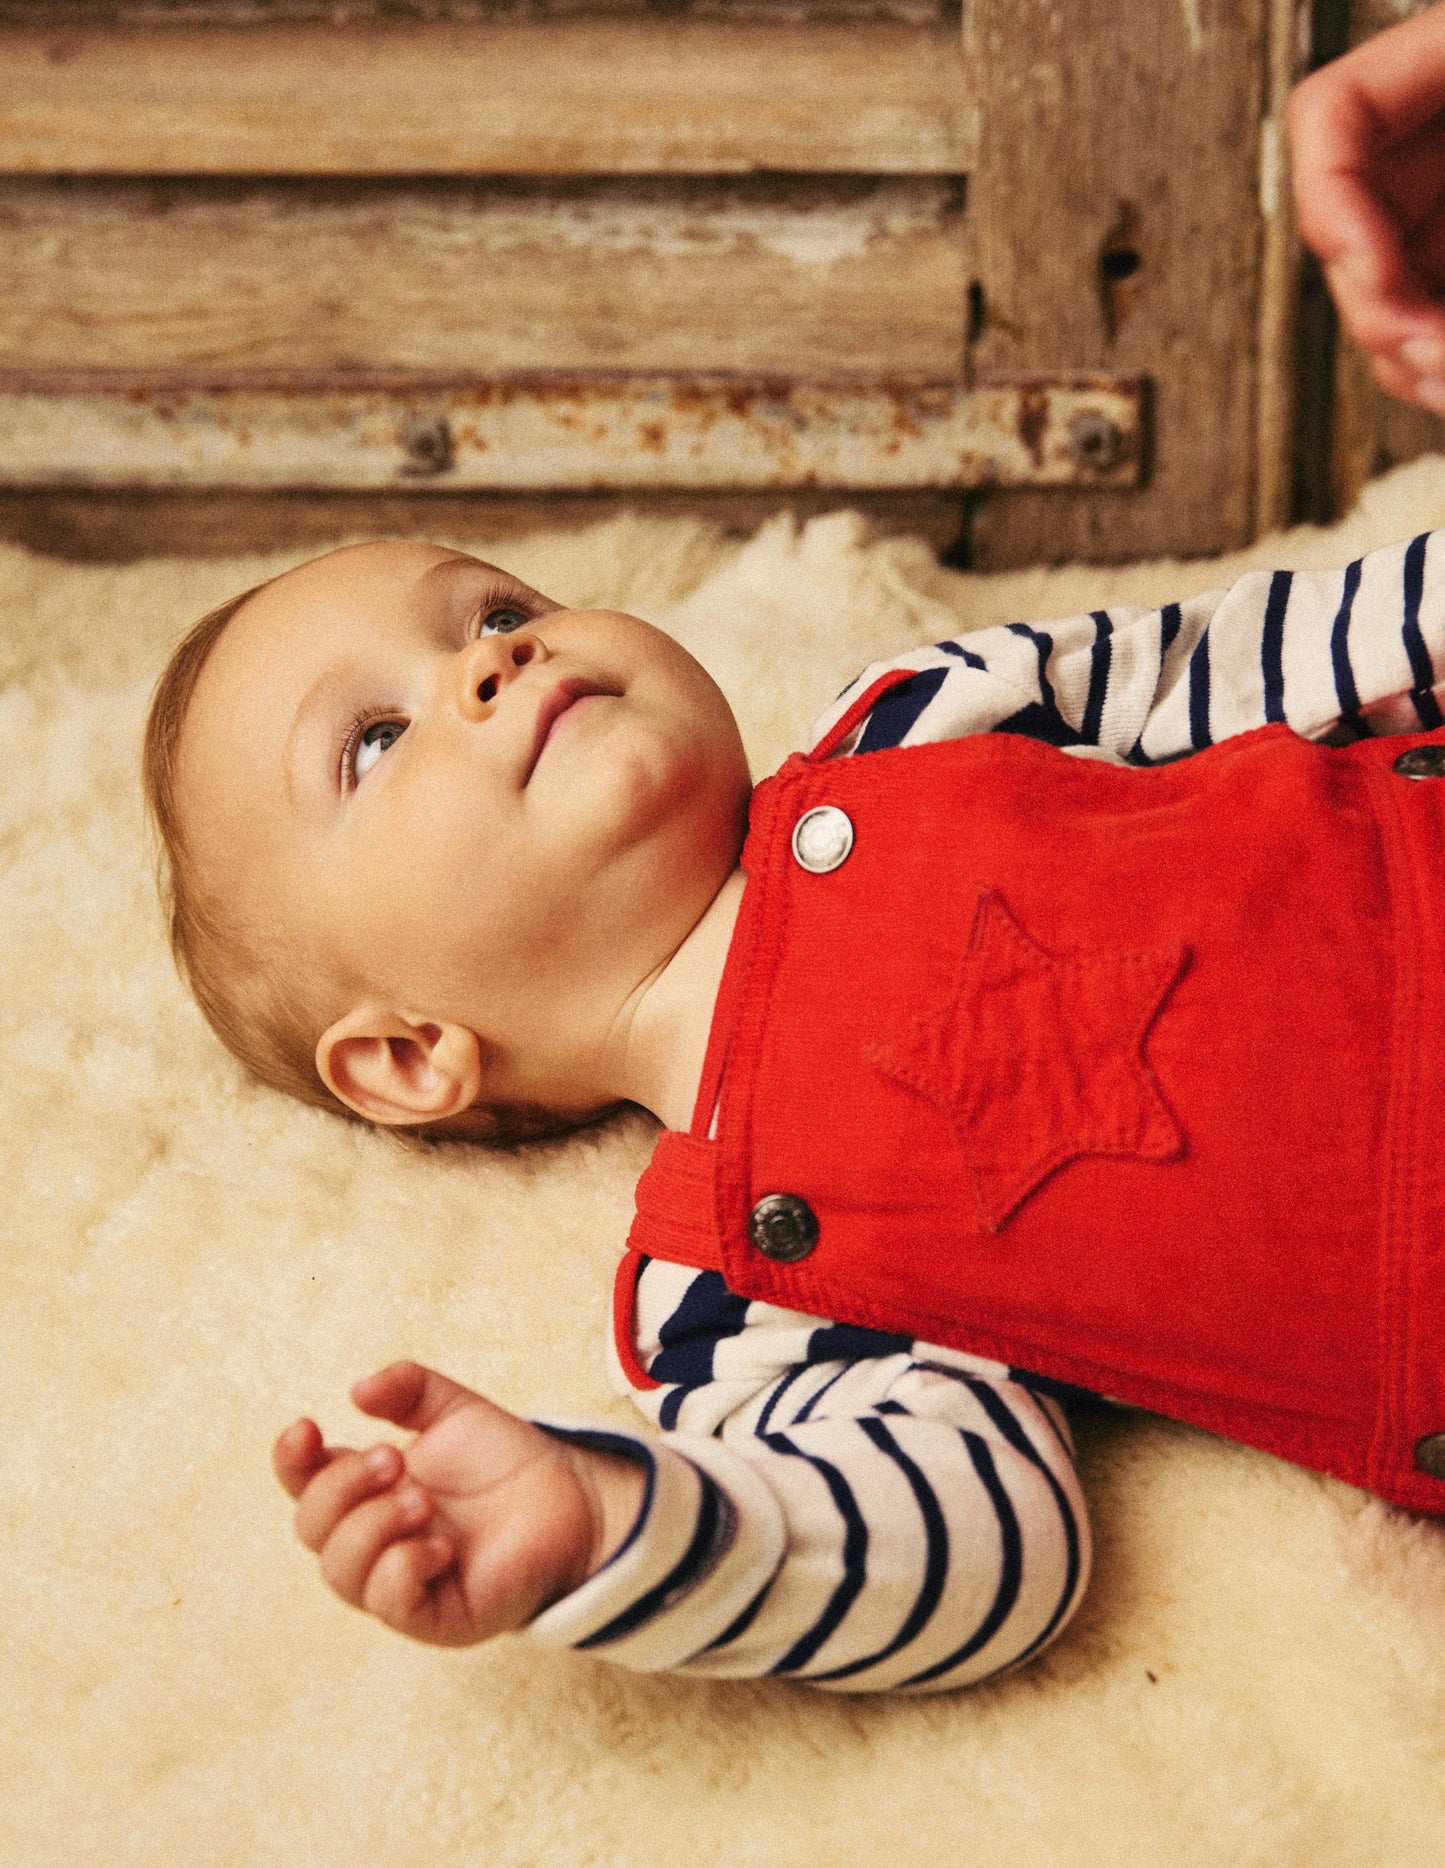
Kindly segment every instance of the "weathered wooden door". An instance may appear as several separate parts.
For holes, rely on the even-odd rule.
[[[976,563],[1221,550],[1284,515],[1292,261],[1282,185],[1278,109],[1301,54],[1298,0],[968,0],[624,0],[536,0],[524,7],[460,0],[52,0],[0,3],[0,485],[27,499],[75,488],[174,501],[194,492],[308,492],[754,501],[927,499],[952,512]]]

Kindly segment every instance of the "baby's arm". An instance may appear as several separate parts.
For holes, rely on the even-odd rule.
[[[635,1540],[628,1555],[543,1613],[527,1632],[548,1645],[581,1647],[630,1668],[717,1677],[782,1677],[841,1691],[944,1690],[971,1684],[1028,1659],[1063,1627],[1082,1596],[1090,1561],[1084,1507],[1061,1414],[1021,1385],[899,1358],[793,1370],[731,1420],[716,1438],[676,1431],[648,1443],[658,1460],[694,1467],[706,1481]],[[858,1399],[858,1389],[879,1395],[874,1406]]]
[[[999,730],[1015,732],[1066,747],[1100,748],[1121,760],[1143,766],[1170,760],[1269,722],[1283,721],[1307,738],[1321,739],[1340,727],[1355,734],[1419,732],[1442,724],[1441,683],[1445,673],[1445,533],[1435,532],[1386,547],[1329,572],[1250,572],[1232,585],[1154,609],[1120,606],[1050,621],[992,626],[868,667],[814,727],[818,739],[878,677],[902,667],[916,676],[881,696],[849,752]]]
[[[684,1412],[701,1422],[729,1410],[716,1426],[649,1435],[532,1426],[431,1371],[400,1363],[356,1385],[358,1406],[419,1433],[407,1448],[327,1449],[309,1420],[288,1428],[275,1445],[277,1475],[297,1502],[297,1528],[336,1593],[402,1632],[439,1645],[465,1645],[517,1628],[544,1645],[584,1649],[632,1669],[728,1677],[778,1675],[846,1691],[961,1687],[1028,1658],[1064,1625],[1082,1595],[1089,1567],[1088,1529],[1065,1423],[1058,1405],[972,1360],[942,1350],[937,1365],[905,1354],[793,1366],[767,1382],[705,1383],[688,1393]]]
[[[842,1692],[935,1691],[972,1684],[1031,1657],[1070,1619],[1088,1579],[1088,1527],[1062,1419],[1020,1384],[976,1379],[922,1366],[889,1371],[889,1395],[858,1413],[828,1396],[808,1419],[798,1409],[842,1376],[872,1387],[880,1369],[851,1363],[844,1369],[813,1369],[795,1394],[765,1396],[785,1404],[762,1434],[741,1425],[715,1439],[677,1433],[650,1444],[660,1460],[691,1464],[709,1483],[661,1522],[648,1577],[611,1564],[540,1616],[527,1633],[550,1645],[586,1649],[630,1668],[714,1677],[782,1676]],[[713,1531],[720,1509],[735,1519],[721,1546]],[[642,1534],[634,1548],[643,1559],[651,1537]]]
[[[411,1430],[417,1435],[404,1450],[383,1443],[366,1451],[325,1447],[313,1421],[300,1420],[280,1434],[272,1454],[277,1477],[297,1503],[296,1528],[302,1542],[319,1556],[323,1577],[342,1598],[414,1638],[442,1645],[466,1645],[515,1628],[580,1583],[612,1554],[636,1519],[646,1480],[640,1465],[613,1452],[576,1447],[510,1414],[433,1371],[402,1361],[358,1382],[351,1393],[361,1411]]]
[[[716,1275],[650,1261],[638,1281],[638,1351],[658,1385],[635,1392],[639,1406],[666,1431],[637,1440],[655,1466],[639,1529],[614,1560],[536,1619],[527,1634],[550,1645],[582,1647],[630,1668],[723,1677],[781,1676],[844,1691],[936,1690],[969,1684],[1028,1658],[1067,1623],[1088,1580],[1089,1528],[1061,1409],[994,1363],[729,1297]]]

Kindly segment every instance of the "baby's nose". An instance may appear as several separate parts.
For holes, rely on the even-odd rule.
[[[458,658],[459,699],[464,711],[471,715],[483,714],[503,687],[543,652],[540,639],[528,633],[515,632],[505,635],[483,636],[469,644]]]

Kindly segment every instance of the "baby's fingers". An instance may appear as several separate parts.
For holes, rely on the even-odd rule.
[[[273,1470],[282,1486],[293,1499],[299,1499],[306,1486],[335,1456],[324,1445],[319,1428],[310,1419],[301,1419],[288,1426],[277,1438],[272,1449]]]
[[[436,1371],[411,1361],[397,1361],[352,1385],[351,1398],[363,1412],[416,1432],[423,1432],[458,1405],[470,1405],[482,1399],[477,1394]]]
[[[403,1472],[401,1455],[394,1446],[381,1445],[365,1453],[348,1450],[329,1453],[299,1494],[295,1518],[296,1534],[308,1548],[318,1553],[347,1514],[365,1501],[391,1489]]]
[[[412,1482],[408,1481],[381,1496],[369,1498],[342,1517],[319,1551],[323,1579],[346,1601],[358,1607],[369,1607],[368,1586],[379,1562],[398,1541],[415,1538],[431,1517],[434,1507],[428,1496]]]
[[[453,1564],[455,1553],[449,1538],[435,1534],[394,1542],[380,1553],[366,1580],[360,1606],[393,1629],[419,1638],[434,1639],[436,1618],[429,1596],[429,1586]]]

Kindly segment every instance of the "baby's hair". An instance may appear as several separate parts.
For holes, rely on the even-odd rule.
[[[200,617],[176,647],[154,690],[145,729],[142,770],[145,799],[160,840],[158,885],[173,957],[209,1025],[226,1047],[255,1077],[305,1102],[332,1109],[342,1107],[315,1069],[313,1021],[306,1017],[304,993],[276,991],[251,943],[202,888],[184,834],[178,784],[179,748],[183,727],[198,681],[217,641],[242,607],[264,587],[263,583],[241,593]]]
[[[314,1049],[330,1018],[319,1018],[316,1010],[333,992],[304,956],[288,950],[282,966],[276,953],[266,953],[221,902],[203,888],[186,840],[178,784],[179,745],[197,684],[215,644],[244,605],[268,585],[263,582],[202,615],[176,647],[154,690],[144,732],[142,775],[146,803],[159,838],[157,881],[172,954],[205,1019],[225,1047],[259,1080],[303,1102],[355,1117],[318,1074]],[[467,1111],[455,1125],[440,1123],[406,1131],[427,1140],[458,1133],[499,1146],[567,1133],[612,1111],[565,1117],[536,1105],[494,1105]]]

